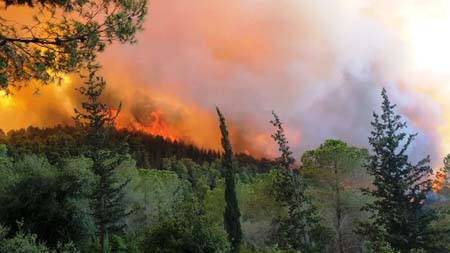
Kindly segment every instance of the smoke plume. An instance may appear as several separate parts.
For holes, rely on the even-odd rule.
[[[434,1],[314,0],[288,0],[284,1],[254,0],[229,1],[225,0],[198,1],[182,0],[171,1],[153,0],[150,4],[145,29],[139,36],[138,43],[133,45],[113,45],[100,57],[104,67],[102,73],[108,83],[106,101],[113,106],[123,101],[123,127],[154,126],[155,118],[152,113],[157,112],[159,122],[169,137],[191,141],[203,147],[218,148],[220,143],[218,124],[214,111],[216,104],[223,111],[231,128],[231,136],[237,151],[247,150],[258,156],[276,156],[276,148],[269,137],[273,130],[269,122],[272,110],[276,111],[284,123],[291,144],[298,158],[303,150],[316,147],[327,138],[340,138],[354,145],[366,147],[373,110],[379,111],[381,87],[386,87],[392,101],[398,104],[398,109],[409,123],[411,133],[420,132],[410,154],[417,160],[430,153],[435,165],[450,149],[450,118],[445,115],[450,106],[446,101],[450,91],[446,84],[450,77],[450,71],[444,68],[450,64],[450,34],[447,30],[450,20],[449,1]],[[72,91],[80,82],[74,76],[65,87],[42,88],[40,96],[30,95],[32,89],[23,90],[8,101],[5,97],[0,103],[9,103],[0,110],[0,117],[7,120],[0,126],[5,129],[24,127],[30,124],[44,126],[69,122],[73,107],[77,106],[80,98]]]

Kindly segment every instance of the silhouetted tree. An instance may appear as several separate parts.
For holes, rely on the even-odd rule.
[[[401,120],[401,116],[393,112],[396,105],[392,105],[384,88],[381,93],[383,100],[381,107],[382,111],[381,115],[374,113],[374,119],[371,123],[373,129],[369,138],[369,142],[372,148],[372,153],[366,166],[367,170],[373,177],[373,188],[364,190],[368,195],[376,198],[373,203],[366,205],[365,209],[371,213],[371,221],[362,223],[359,232],[366,237],[373,243],[376,251],[378,245],[389,244],[393,249],[404,253],[409,252],[413,249],[427,249],[432,240],[428,234],[428,226],[435,216],[433,212],[424,208],[426,197],[431,189],[431,179],[432,169],[429,165],[429,157],[421,160],[416,164],[411,163],[407,154],[408,149],[417,134],[408,134],[403,131],[408,125]]]
[[[231,252],[239,252],[239,248],[241,243],[242,238],[242,234],[240,220],[240,212],[236,192],[235,179],[235,175],[232,158],[233,158],[233,153],[231,145],[229,140],[227,127],[225,121],[224,117],[218,108],[216,108],[219,117],[220,123],[220,128],[222,136],[221,142],[224,151],[222,160],[222,164],[225,175],[225,198],[226,204],[224,214],[224,222],[225,228],[228,234],[228,239],[231,245]]]
[[[282,247],[292,250],[300,250],[307,253],[319,252],[323,251],[327,236],[325,229],[320,223],[320,219],[317,213],[316,208],[312,205],[311,200],[305,193],[306,185],[298,170],[294,168],[295,160],[292,156],[284,131],[282,124],[277,115],[273,111],[274,120],[269,122],[276,128],[276,132],[271,136],[279,145],[280,156],[277,160],[279,174],[275,184],[275,191],[278,201],[288,208],[288,213],[287,217],[281,220],[279,235]]]
[[[114,175],[114,170],[126,157],[116,152],[106,148],[106,141],[109,135],[115,119],[117,115],[112,115],[106,104],[98,101],[106,85],[104,80],[96,75],[97,66],[91,64],[88,66],[89,72],[88,80],[85,83],[86,86],[78,89],[81,95],[85,96],[87,100],[81,104],[84,112],[76,111],[76,122],[86,130],[86,142],[87,146],[86,155],[93,160],[93,171],[98,177],[98,182],[94,190],[92,201],[94,216],[100,236],[101,250],[102,253],[106,253],[106,242],[108,239],[108,234],[112,232],[121,231],[125,226],[123,220],[127,215],[123,201],[124,193],[124,188],[129,181],[119,182]]]

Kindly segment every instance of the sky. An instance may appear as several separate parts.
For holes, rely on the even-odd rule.
[[[102,74],[108,82],[106,99],[113,106],[123,101],[122,125],[153,125],[157,120],[172,137],[192,142],[200,146],[217,149],[221,145],[215,106],[220,107],[230,125],[232,141],[237,151],[247,150],[257,156],[275,156],[278,150],[269,137],[273,130],[270,124],[272,109],[280,116],[295,154],[298,159],[303,151],[317,147],[327,139],[338,138],[357,146],[367,147],[373,110],[379,113],[382,87],[386,88],[392,101],[398,105],[397,110],[409,124],[408,133],[419,133],[410,151],[413,159],[419,159],[429,154],[435,166],[439,166],[444,156],[450,152],[450,70],[450,1],[400,0],[395,1],[379,0],[239,0],[235,1],[219,0],[200,1],[176,0],[151,0],[143,31],[138,34],[138,43],[131,45],[110,45],[100,58],[103,67]],[[0,125],[5,130],[33,125],[50,126],[60,123],[70,123],[73,110],[81,100],[73,90],[81,83],[75,76],[68,76],[61,86],[40,88],[39,95],[34,95],[34,85],[11,97],[0,98],[0,117],[11,119]]]

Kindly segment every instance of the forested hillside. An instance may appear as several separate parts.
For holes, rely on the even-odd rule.
[[[408,137],[400,131],[405,126],[392,110],[387,94],[383,91],[384,101],[381,119],[376,115],[374,119],[374,137],[370,139],[374,148],[381,148],[382,152],[352,146],[340,140],[328,140],[315,149],[305,152],[297,163],[290,150],[281,121],[276,114],[271,122],[275,128],[274,139],[279,145],[281,156],[274,161],[253,158],[244,154],[237,155],[201,149],[191,145],[137,132],[119,131],[112,128],[99,128],[99,136],[107,134],[101,147],[105,150],[95,154],[87,144],[94,133],[87,124],[85,128],[76,127],[32,128],[11,131],[1,136],[0,167],[1,171],[0,206],[2,229],[1,252],[98,252],[101,246],[108,252],[368,252],[448,252],[450,242],[446,236],[450,225],[446,212],[450,206],[446,167],[442,168],[437,192],[431,192],[431,177],[420,172],[430,173],[426,158],[416,166],[409,163],[406,155],[398,153],[400,159],[386,157],[391,150],[397,152],[398,148],[386,149],[375,142],[381,139],[390,145],[400,145],[399,140]],[[113,195],[108,209],[99,209],[97,197],[102,192]],[[377,168],[381,165],[378,161],[392,161],[391,174]],[[105,222],[105,236],[103,245],[99,238],[99,220]],[[239,224],[238,241],[229,234],[234,224]],[[223,143],[225,150],[231,147],[227,138],[228,132],[223,128]],[[410,165],[396,168],[401,160]],[[414,218],[400,219],[410,212]],[[397,209],[400,218],[391,219]],[[233,210],[228,217],[224,215],[226,209]],[[103,179],[112,183],[98,185]],[[413,141],[414,136],[410,136],[405,145]],[[387,210],[387,216],[381,216],[383,210]],[[226,127],[223,115],[221,125]],[[105,159],[99,164],[95,159]],[[388,175],[396,178],[390,182]]]
[[[166,139],[160,136],[152,135],[137,131],[129,131],[125,129],[118,130],[114,129],[109,138],[108,145],[112,146],[123,141],[127,143],[131,157],[135,160],[138,168],[155,169],[163,169],[163,159],[173,157],[179,159],[184,158],[188,158],[199,164],[206,162],[210,163],[220,158],[221,154],[218,150],[202,149],[197,147],[193,144],[186,143],[182,141]],[[9,147],[8,154],[13,157],[19,157],[26,154],[41,154],[46,156],[51,163],[57,162],[59,158],[70,155],[78,155],[82,154],[83,134],[83,130],[75,127],[67,126],[56,126],[52,128],[44,128],[30,127],[26,129],[14,130],[10,131],[6,134],[0,128],[0,143],[6,144]],[[238,153],[235,158],[243,165],[248,165],[253,172],[268,172],[274,163],[272,160],[264,158],[258,159],[243,153]]]

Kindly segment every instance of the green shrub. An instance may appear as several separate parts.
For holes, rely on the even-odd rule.
[[[164,217],[162,222],[155,226],[151,227],[144,232],[144,238],[141,244],[141,251],[151,253],[209,253],[213,252],[218,253],[228,253],[230,249],[226,234],[222,227],[217,226],[208,220],[205,215],[202,207],[195,198],[186,198],[180,206],[175,211],[175,215],[171,217]]]

